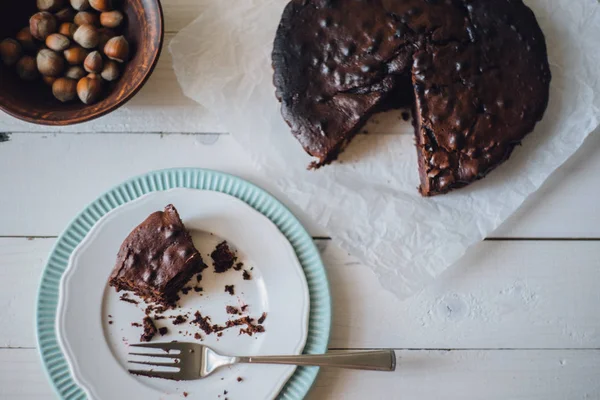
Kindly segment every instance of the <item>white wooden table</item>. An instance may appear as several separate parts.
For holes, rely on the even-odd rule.
[[[370,269],[336,247],[314,223],[303,221],[317,241],[329,274],[334,302],[331,349],[395,348],[401,359],[396,373],[373,373],[324,370],[318,379],[310,399],[500,399],[600,399],[600,389],[600,215],[599,209],[600,136],[596,135],[489,239],[473,248],[467,256],[424,291],[402,303],[383,291]],[[211,168],[233,173],[271,190],[268,180],[251,167],[243,151],[203,109],[182,95],[172,70],[170,55],[165,49],[158,67],[144,89],[126,106],[105,118],[79,126],[57,129],[33,126],[0,114],[0,146],[0,399],[49,399],[55,396],[43,372],[36,349],[34,326],[34,307],[38,280],[51,246],[72,217],[98,195],[127,178],[159,168],[192,166]],[[194,0],[163,0],[167,26],[166,43],[201,11]]]

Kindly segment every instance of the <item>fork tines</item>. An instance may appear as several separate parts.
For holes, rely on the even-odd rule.
[[[163,354],[159,353],[148,353],[130,352],[129,355],[132,356],[169,359],[173,362],[143,361],[128,360],[128,363],[141,365],[145,365],[157,367],[165,367],[178,369],[175,371],[155,371],[151,369],[149,370],[135,370],[129,369],[130,373],[142,376],[161,378],[174,380],[178,380],[180,369],[178,364],[181,358],[181,353],[175,354],[169,354],[169,350],[181,350],[181,346],[176,343],[150,343],[146,344],[133,344],[129,346],[140,348],[159,349],[166,351],[167,353]]]

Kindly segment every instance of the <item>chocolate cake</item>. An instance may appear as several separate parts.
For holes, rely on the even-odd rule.
[[[544,37],[532,11],[519,0],[292,0],[285,8],[277,33],[272,54],[276,94],[282,105],[282,115],[305,150],[318,159],[312,166],[318,167],[333,161],[373,114],[391,109],[412,107],[421,182],[420,192],[426,196],[444,193],[463,186],[483,177],[509,157],[514,147],[530,132],[542,117],[548,103],[550,74]]]
[[[109,284],[119,291],[124,290],[133,292],[148,302],[154,302],[167,306],[173,306],[178,298],[177,294],[194,274],[201,272],[206,267],[189,234],[181,220],[177,211],[173,205],[168,205],[163,212],[156,212],[152,214],[129,234],[123,243],[118,254],[116,264],[110,278]]]

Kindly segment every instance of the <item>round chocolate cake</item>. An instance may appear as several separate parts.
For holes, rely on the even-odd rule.
[[[513,149],[542,117],[548,102],[550,74],[544,37],[533,13],[521,0],[292,0],[285,9],[276,36],[273,52],[274,81],[278,98],[282,104],[282,115],[305,150],[318,159],[312,167],[318,167],[333,161],[373,113],[412,106],[421,180],[420,192],[426,196],[448,192],[481,178],[509,157]]]

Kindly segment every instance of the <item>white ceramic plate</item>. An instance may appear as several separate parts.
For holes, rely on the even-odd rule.
[[[301,266],[291,245],[270,220],[242,201],[228,195],[211,191],[175,189],[169,191],[154,192],[113,210],[98,222],[72,254],[66,271],[61,281],[57,317],[57,336],[76,382],[87,392],[89,398],[102,400],[127,399],[182,399],[185,391],[188,399],[273,399],[294,372],[294,367],[242,365],[223,369],[210,377],[196,381],[172,381],[134,376],[127,372],[127,367],[138,367],[127,363],[128,343],[138,343],[142,328],[130,324],[143,321],[145,305],[142,301],[137,305],[121,301],[116,291],[107,284],[119,247],[130,231],[154,211],[161,210],[168,204],[174,204],[209,268],[204,273],[200,284],[193,278],[189,286],[202,286],[203,292],[190,291],[180,302],[181,308],[172,315],[189,313],[192,318],[196,310],[212,317],[212,322],[221,324],[233,317],[225,313],[226,305],[238,306],[248,304],[248,314],[256,319],[266,312],[265,332],[251,337],[239,334],[239,329],[226,330],[221,338],[214,335],[206,336],[200,329],[188,323],[174,326],[169,319],[156,321],[157,327],[166,326],[170,332],[163,337],[158,336],[152,341],[195,341],[194,333],[200,333],[204,343],[223,353],[235,355],[300,354],[306,342],[310,304],[307,283]],[[214,274],[209,254],[222,238],[228,241],[252,275],[252,280],[243,280],[241,271],[231,270],[223,274]],[[224,292],[225,284],[235,285],[235,297]]]

